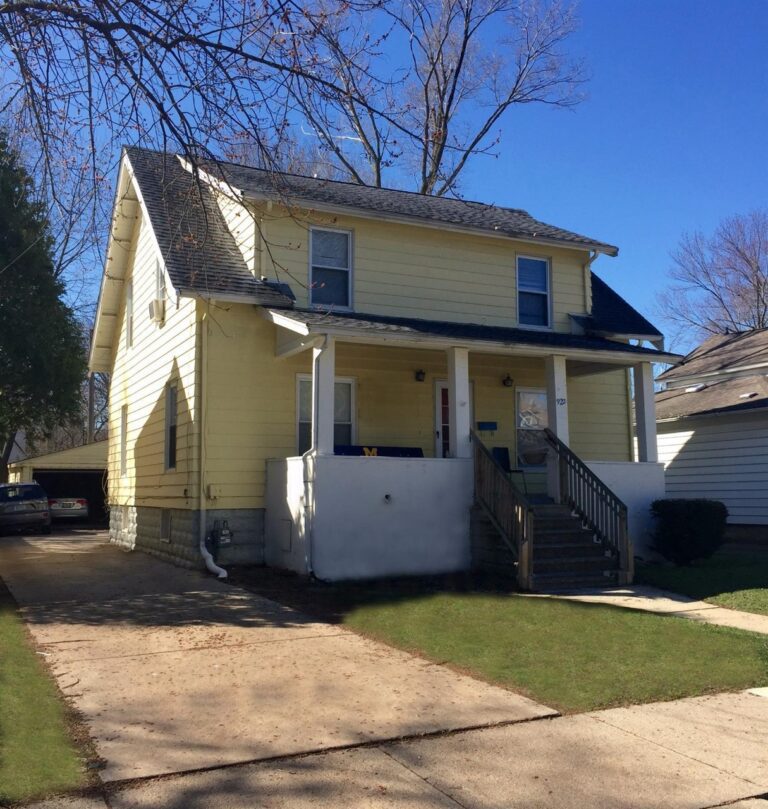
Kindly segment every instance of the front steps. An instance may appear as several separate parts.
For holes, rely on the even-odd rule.
[[[614,586],[618,583],[618,558],[606,553],[602,545],[594,541],[592,533],[583,527],[579,518],[573,515],[567,506],[547,504],[534,506],[534,527],[532,589],[539,591],[550,591],[591,587]],[[515,575],[513,554],[480,507],[474,506],[471,513],[471,539],[473,566],[485,570],[503,571]]]

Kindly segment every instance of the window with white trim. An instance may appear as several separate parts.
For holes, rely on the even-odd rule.
[[[125,330],[126,348],[132,347],[133,342],[133,318],[134,314],[133,295],[133,284],[132,279],[128,279],[126,286],[126,299],[125,316],[126,326]]]
[[[127,439],[128,417],[128,408],[126,404],[121,407],[120,430],[120,472],[123,477],[127,474]]]
[[[165,300],[166,296],[165,274],[162,262],[158,259],[156,259],[155,286],[155,298],[159,300]]]
[[[165,431],[166,435],[165,446],[165,470],[172,470],[176,468],[177,456],[177,433],[178,411],[178,389],[176,384],[169,384],[166,388],[166,394]]]
[[[312,228],[310,232],[310,302],[314,305],[333,306],[343,308],[351,308],[352,269],[352,244],[351,233],[347,231]]]
[[[518,321],[520,325],[546,328],[550,326],[550,302],[549,263],[547,259],[525,256],[517,256]]]
[[[354,422],[355,406],[355,397],[354,380],[336,378],[334,393],[334,445],[350,445],[354,443],[355,437],[355,426]],[[297,382],[297,434],[298,454],[303,454],[311,448],[312,440],[312,379],[308,376],[299,376]]]

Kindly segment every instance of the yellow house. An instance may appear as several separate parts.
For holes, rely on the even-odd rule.
[[[509,554],[524,587],[567,581],[625,581],[631,576],[632,544],[642,552],[648,503],[664,491],[663,468],[657,463],[651,363],[677,359],[663,352],[659,332],[591,271],[596,257],[617,255],[616,247],[537,221],[525,211],[219,164],[195,174],[181,157],[131,148],[123,153],[90,359],[92,371],[110,372],[109,489],[111,541],[191,565],[202,565],[213,548],[219,565],[265,562],[327,579],[435,573],[468,568],[490,538]],[[639,462],[633,462],[632,390],[636,399]]]

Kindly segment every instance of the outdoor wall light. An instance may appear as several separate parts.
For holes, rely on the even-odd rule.
[[[514,383],[514,379],[508,374],[503,378],[502,383],[503,386],[508,388],[513,387]]]
[[[414,377],[417,382],[424,382],[426,377],[426,374],[424,370],[416,370],[414,374]]]

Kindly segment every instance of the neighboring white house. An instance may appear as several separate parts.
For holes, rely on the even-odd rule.
[[[745,527],[754,538],[768,537],[768,329],[712,336],[684,358],[681,363],[661,374],[658,379],[666,388],[656,395],[659,459],[665,466],[666,492],[668,497],[709,498],[721,501],[729,508],[729,525]]]

